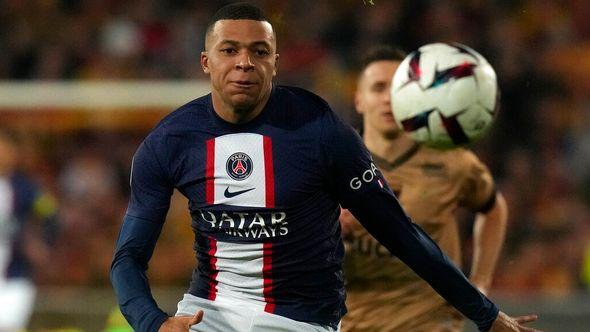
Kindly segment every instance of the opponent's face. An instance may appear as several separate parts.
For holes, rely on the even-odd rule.
[[[206,41],[206,49],[201,55],[201,64],[205,73],[210,75],[213,98],[220,98],[232,111],[249,110],[255,109],[260,103],[264,102],[269,95],[272,87],[272,79],[276,74],[278,55],[276,51],[276,43],[271,24],[265,21],[245,20],[220,20],[214,24],[212,31],[208,33]]]
[[[398,133],[399,129],[394,119],[391,109],[390,91],[391,81],[394,74],[400,63],[399,61],[381,60],[370,63],[361,74],[359,78],[357,90],[355,96],[355,105],[357,112],[363,115],[364,125],[365,131],[374,130],[384,135],[393,135]]]

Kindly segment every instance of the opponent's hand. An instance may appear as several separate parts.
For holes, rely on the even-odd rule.
[[[542,332],[536,329],[523,326],[520,324],[523,324],[537,320],[538,316],[533,314],[534,315],[530,315],[515,317],[511,317],[501,311],[500,311],[489,332],[509,332],[507,331],[516,332]]]
[[[161,332],[178,332],[182,331],[183,332],[190,331],[190,327],[197,324],[202,321],[204,313],[203,310],[199,310],[192,316],[180,316],[170,317],[166,320],[164,322],[160,327],[158,331]]]

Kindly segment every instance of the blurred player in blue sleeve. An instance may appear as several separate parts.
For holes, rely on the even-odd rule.
[[[130,202],[120,232],[111,270],[111,278],[122,312],[136,331],[310,331],[327,332],[340,331],[340,319],[346,312],[343,270],[344,248],[339,220],[340,205],[348,209],[377,240],[429,282],[445,298],[485,331],[528,331],[518,321],[504,314],[469,282],[428,236],[407,217],[357,134],[339,119],[323,99],[304,89],[273,84],[272,79],[277,73],[279,56],[273,28],[258,7],[244,3],[234,3],[220,9],[211,19],[206,32],[205,49],[201,54],[201,67],[210,78],[212,92],[181,107],[162,120],[139,147],[133,159]],[[195,239],[194,249],[198,260],[187,292],[179,303],[174,318],[159,308],[151,293],[146,271],[166,216],[174,188],[188,198]]]
[[[23,173],[17,170],[17,145],[13,136],[0,130],[0,314],[0,331],[15,331],[26,328],[34,306],[35,288],[32,280],[34,267],[46,264],[49,253],[49,246],[55,230],[55,215],[56,211],[54,199],[50,195],[43,193],[35,183]]]

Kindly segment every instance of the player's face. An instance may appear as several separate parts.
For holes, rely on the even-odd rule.
[[[399,61],[381,60],[369,64],[361,74],[359,78],[357,90],[355,96],[355,105],[357,112],[363,115],[364,125],[365,131],[369,130],[373,130],[385,135],[394,135],[398,133],[399,129],[395,122],[391,109],[390,92],[391,81],[394,74],[400,63]]]
[[[276,74],[278,55],[276,51],[276,43],[271,25],[267,22],[251,20],[221,20],[216,22],[206,41],[206,49],[201,55],[201,64],[204,72],[210,75],[213,97],[221,100],[226,108],[232,112],[248,112],[257,108],[263,107],[262,103],[266,102],[272,87],[272,79]]]

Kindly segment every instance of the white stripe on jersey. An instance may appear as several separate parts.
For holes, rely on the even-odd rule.
[[[264,250],[263,243],[232,243],[217,241],[217,249],[215,255],[217,259],[215,266],[218,273],[215,279],[217,280],[217,287],[216,300],[227,298],[245,298],[253,300],[248,302],[252,307],[263,311],[266,305],[264,293],[264,283],[263,270],[264,266],[263,257]]]
[[[258,207],[266,207],[266,174],[264,152],[264,136],[258,134],[248,133],[240,133],[221,136],[215,138],[214,171],[214,204],[221,204],[237,206]],[[249,176],[241,180],[234,179],[228,174],[227,163],[230,157],[236,153],[244,153],[251,159],[252,163]],[[240,193],[234,196],[232,195],[236,193]]]

